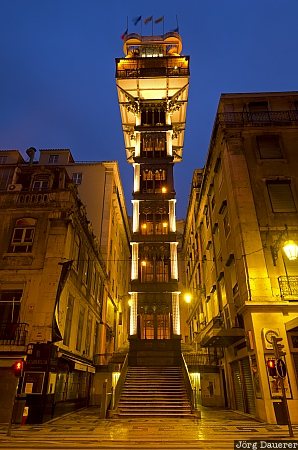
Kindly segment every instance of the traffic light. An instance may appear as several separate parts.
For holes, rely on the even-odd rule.
[[[14,363],[12,367],[14,374],[17,377],[21,377],[23,373],[24,366],[24,362],[23,360],[19,360]]]
[[[283,338],[273,336],[272,338],[272,342],[275,356],[276,359],[280,359],[281,357],[286,355],[287,354],[283,351],[284,345],[283,345],[279,343],[283,341]]]
[[[269,374],[272,377],[276,377],[277,375],[276,367],[276,363],[274,359],[268,359],[267,362],[267,366]]]

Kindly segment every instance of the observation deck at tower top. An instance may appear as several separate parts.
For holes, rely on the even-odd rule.
[[[162,77],[189,77],[189,56],[181,56],[182,46],[182,41],[180,35],[175,32],[170,32],[160,36],[143,36],[134,33],[126,36],[124,40],[123,50],[126,57],[116,59],[116,78]]]

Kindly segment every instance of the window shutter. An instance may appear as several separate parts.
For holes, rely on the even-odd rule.
[[[268,182],[267,185],[269,195],[272,207],[273,212],[296,212],[296,208],[292,192],[291,190],[291,186],[289,181],[280,181],[276,182]]]
[[[278,135],[263,135],[261,136],[257,136],[257,141],[259,152],[260,158],[263,159],[275,159],[282,158],[283,156],[281,150],[280,144],[279,137]]]

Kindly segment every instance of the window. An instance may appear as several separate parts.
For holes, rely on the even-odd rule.
[[[48,189],[49,183],[50,182],[46,179],[47,180],[34,180],[32,188],[35,191],[39,191]]]
[[[14,228],[10,245],[8,251],[14,253],[28,253],[32,252],[32,249],[35,231],[36,225],[36,219],[30,218],[23,218],[17,220]]]
[[[49,157],[48,163],[49,162],[50,164],[54,164],[58,162],[59,156],[60,155],[55,154],[51,154]]]
[[[230,226],[229,215],[227,211],[226,213],[223,220],[225,234],[226,238],[230,232],[231,228]]]
[[[248,108],[250,112],[260,112],[267,111],[268,109],[268,102],[266,101],[253,101],[255,102],[251,102],[248,104]]]
[[[11,182],[13,177],[14,171],[14,169],[6,167],[7,168],[2,167],[0,171],[0,189],[2,190],[6,190],[8,186]]]
[[[154,170],[150,169],[144,169],[141,173],[141,184],[142,192],[151,193],[160,193],[162,192],[162,188],[165,187],[166,183],[166,170],[162,169],[158,169]]]
[[[82,339],[84,322],[85,314],[85,310],[82,306],[80,309],[79,316],[77,333],[76,348],[76,350],[80,351],[82,346]]]
[[[166,133],[144,133],[141,137],[141,156],[152,158],[159,158],[166,155]]]
[[[78,271],[79,266],[80,248],[81,243],[80,240],[79,235],[76,233],[75,232],[74,238],[72,252],[73,267],[75,271]]]
[[[74,184],[79,185],[82,183],[82,172],[75,172],[77,173],[72,173],[72,180]]]
[[[263,159],[274,159],[283,158],[283,157],[280,144],[280,140],[278,135],[263,135],[261,136],[257,136],[257,144],[260,158]]]
[[[21,305],[22,290],[4,290],[0,292],[0,326],[1,324],[0,332],[2,335],[3,331],[3,326],[10,323],[17,323],[19,320],[20,305]]]
[[[267,181],[267,187],[268,193],[270,200],[273,213],[274,212],[295,212],[297,211],[292,192],[290,180],[277,180],[275,181]]]
[[[165,112],[162,107],[155,106],[151,107],[149,106],[147,107],[143,107],[141,114],[141,122],[142,126],[161,126],[165,125]]]
[[[69,345],[71,332],[72,317],[73,315],[74,297],[70,295],[69,294],[68,300],[67,311],[66,316],[64,333],[63,344],[67,346]]]
[[[0,156],[0,164],[6,164],[7,160],[7,156]]]

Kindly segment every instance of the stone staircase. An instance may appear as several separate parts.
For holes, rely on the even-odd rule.
[[[190,417],[192,413],[186,390],[181,367],[175,366],[136,366],[134,367],[129,367],[116,412],[113,417],[123,418],[142,417]]]

